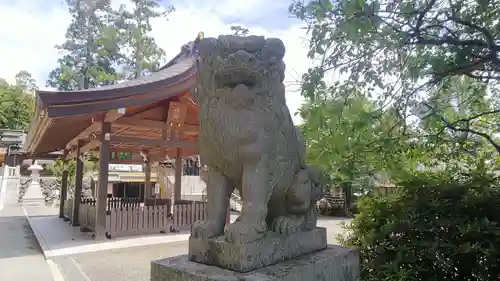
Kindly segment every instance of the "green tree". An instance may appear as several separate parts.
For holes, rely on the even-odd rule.
[[[50,73],[47,85],[62,90],[69,90],[86,89],[99,86],[112,84],[119,78],[115,68],[119,60],[119,35],[118,31],[112,23],[112,12],[109,0],[86,1],[76,0],[65,0],[72,18],[66,33],[66,41],[62,44],[55,47],[61,51],[63,55],[58,61],[60,65]]]
[[[372,94],[381,110],[389,106],[397,110],[404,120],[410,115],[410,111],[420,100],[430,98],[429,94],[442,91],[449,91],[453,79],[467,77],[477,82],[487,84],[481,91],[490,92],[490,107],[482,112],[463,113],[459,119],[467,119],[468,122],[439,118],[448,131],[465,132],[487,141],[500,153],[500,147],[494,137],[494,124],[480,130],[467,125],[479,119],[495,119],[500,111],[498,104],[500,96],[497,87],[500,80],[500,41],[496,38],[500,36],[499,10],[495,1],[456,1],[434,0],[423,1],[411,0],[398,1],[394,0],[380,0],[372,1],[346,0],[340,1],[316,0],[307,2],[295,1],[290,8],[291,13],[305,22],[309,31],[310,43],[309,57],[316,59],[316,66],[310,69],[303,77],[303,95],[314,100],[319,89],[326,88],[334,94],[341,95],[352,88],[363,90]],[[324,75],[332,71],[344,76],[335,84],[329,83],[324,78],[332,75]],[[432,113],[442,113],[441,108],[435,108]]]
[[[52,172],[52,173],[56,178],[57,186],[61,186],[62,176],[65,166],[63,158],[58,158],[57,160],[47,166],[47,169]],[[92,153],[88,153],[84,159],[84,166],[83,173],[92,172],[98,171],[98,163],[94,161]],[[66,162],[68,173],[68,185],[74,186],[76,174],[76,160],[71,160]]]
[[[118,16],[115,25],[119,28],[122,39],[122,51],[123,61],[125,68],[125,73],[124,75],[127,79],[136,78],[148,72],[152,72],[158,69],[165,54],[164,50],[159,47],[154,38],[149,34],[152,31],[151,20],[160,17],[165,17],[175,10],[171,5],[163,9],[159,0],[131,0],[134,6],[132,11],[128,11],[125,6],[121,6],[118,12]]]
[[[58,158],[57,160],[47,166],[47,169],[50,170],[57,180],[61,180],[64,169],[64,162],[62,159]],[[73,183],[75,180],[75,176],[76,162],[74,161],[69,161],[67,162],[68,178],[68,183]]]
[[[16,84],[19,87],[28,92],[34,93],[38,88],[36,81],[28,71],[22,70],[15,76]]]
[[[31,78],[28,82],[33,83],[28,86],[17,81],[17,85],[9,85],[7,82],[0,85],[0,128],[27,131],[33,115],[35,103],[32,88],[30,88],[37,84]],[[31,77],[31,74],[25,71],[21,71],[16,77],[16,81],[20,77]]]
[[[421,120],[420,125],[425,142],[428,152],[441,161],[457,161],[476,162],[483,158],[488,159],[498,158],[498,137],[494,133],[496,129],[494,124],[500,121],[498,114],[488,114],[500,105],[487,96],[487,84],[478,83],[468,77],[451,77],[447,85],[436,89],[428,94],[427,104],[432,111],[429,116]]]
[[[413,132],[398,125],[400,116],[395,111],[377,112],[375,103],[366,98],[362,92],[350,93],[349,97],[323,96],[317,99],[307,101],[300,110],[303,121],[300,127],[306,141],[308,150],[308,161],[323,170],[331,180],[331,185],[340,186],[349,194],[351,189],[367,191],[380,184],[387,184],[387,179],[396,180],[410,174],[416,169],[420,154],[412,135]]]
[[[230,29],[233,33],[233,35],[241,36],[245,36],[248,35],[249,31],[248,29],[243,27],[239,25],[234,25],[230,27]]]

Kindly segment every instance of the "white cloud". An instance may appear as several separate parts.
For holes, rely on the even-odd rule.
[[[6,6],[0,3],[0,18],[2,22],[0,25],[0,33],[2,37],[0,44],[0,77],[12,82],[16,73],[22,70],[26,70],[32,73],[40,84],[44,84],[49,72],[54,66],[58,56],[58,51],[53,47],[64,40],[65,31],[69,20],[69,16],[64,9],[58,7],[38,13],[35,9],[30,9],[28,5]]]
[[[63,42],[65,31],[70,19],[65,7],[60,5],[41,12],[37,9],[30,8],[30,1],[24,0],[18,2],[15,7],[0,4],[0,17],[3,23],[0,27],[0,33],[2,37],[0,44],[0,77],[12,81],[16,73],[20,70],[26,70],[32,73],[42,88],[49,72],[55,67],[59,52],[53,46]],[[177,10],[166,19],[156,19],[152,21],[153,29],[152,34],[160,46],[166,50],[168,60],[176,55],[182,45],[194,39],[200,30],[207,36],[216,36],[220,34],[229,33],[231,24],[225,23],[221,17],[229,15],[246,15],[259,14],[259,10],[265,8],[268,2],[261,0],[237,1],[224,0],[220,1],[210,0],[203,2],[193,3],[189,1],[171,1]],[[287,97],[289,107],[292,113],[296,111],[302,102],[296,82],[312,63],[306,58],[307,46],[303,39],[305,35],[298,24],[283,30],[273,30],[257,25],[246,25],[252,34],[277,37],[283,40],[287,48],[285,59],[287,66],[287,76],[284,80],[294,85],[287,85]],[[112,0],[113,6],[117,7],[121,4],[129,4],[129,0]]]

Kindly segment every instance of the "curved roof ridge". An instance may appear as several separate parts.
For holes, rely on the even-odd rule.
[[[60,105],[102,101],[111,99],[128,97],[146,91],[150,91],[156,88],[168,87],[168,83],[160,83],[163,81],[167,82],[167,80],[174,84],[176,83],[176,79],[170,79],[176,76],[180,76],[184,73],[190,72],[194,66],[194,63],[198,53],[195,47],[196,43],[204,37],[203,32],[200,32],[194,40],[187,43],[182,46],[180,52],[170,61],[156,71],[146,75],[130,80],[125,80],[112,85],[108,85],[94,88],[70,91],[54,91],[40,90],[36,92],[38,97],[39,105],[41,107],[55,106]]]
[[[182,46],[180,52],[171,60],[166,64],[158,70],[162,70],[172,66],[176,64],[182,59],[193,57],[195,57],[199,54],[196,48],[196,43],[200,40],[204,38],[204,34],[203,32],[199,32],[197,36],[194,40],[190,41]]]
[[[153,84],[163,84],[158,87],[164,87],[169,86],[159,82],[187,73],[193,67],[194,59],[190,57],[181,60],[169,67],[156,72],[154,72],[149,75],[130,80],[126,80],[122,82],[110,85],[88,89],[72,91],[37,91],[38,97],[41,102],[41,106],[45,107],[55,105],[59,105],[71,103],[77,103],[93,101],[107,100],[111,98],[124,97],[131,96],[135,94],[144,92],[145,88],[151,88],[145,86],[153,86]]]

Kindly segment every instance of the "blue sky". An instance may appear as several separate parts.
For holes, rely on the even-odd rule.
[[[242,1],[230,0],[167,0],[163,4],[172,4],[177,10],[167,19],[158,19],[153,22],[153,30],[152,35],[160,46],[166,51],[167,59],[176,55],[182,45],[195,37],[199,31],[203,31],[207,37],[230,33],[230,26],[237,24],[248,28],[252,34],[277,37],[283,40],[287,48],[285,59],[287,67],[287,94],[288,104],[292,112],[296,111],[302,100],[297,90],[296,81],[307,69],[312,63],[306,58],[307,48],[307,43],[305,39],[305,33],[301,28],[302,24],[297,20],[290,17],[287,10],[291,0],[279,0],[275,1],[259,0],[246,0]],[[33,74],[40,87],[44,88],[48,74],[56,65],[57,59],[60,55],[54,47],[64,41],[64,35],[70,20],[63,0],[0,0],[0,33],[2,37],[0,44],[0,77],[12,81],[16,73],[21,70],[27,70]],[[117,7],[121,4],[130,5],[129,0],[112,0],[112,5]]]

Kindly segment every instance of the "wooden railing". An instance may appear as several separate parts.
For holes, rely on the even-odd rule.
[[[317,209],[319,214],[324,215],[330,216],[333,215],[343,215],[343,214],[345,210],[344,204],[345,206],[345,202],[344,197],[327,194],[321,199],[317,202]]]
[[[159,206],[148,206],[112,209],[106,219],[106,232],[113,237],[118,235],[122,236],[138,234],[149,234],[154,233],[169,232],[170,225],[169,220],[169,210],[164,204]]]
[[[124,198],[120,197],[112,197],[106,199],[106,210],[109,211],[115,208],[119,208],[138,207],[140,206],[141,202],[140,198],[136,197],[128,197]],[[82,197],[81,204],[83,205],[87,205],[96,206],[96,198],[92,197]]]
[[[138,197],[130,197],[122,198],[117,197],[113,198],[107,198],[107,210],[111,210],[117,208],[122,208],[139,207],[141,202],[140,198]]]
[[[144,234],[165,233],[173,231],[182,231],[189,230],[191,226],[195,221],[204,219],[206,211],[206,202],[181,201],[176,203],[173,208],[173,215],[170,203],[162,205],[145,206],[138,204],[132,200],[128,201],[108,200],[106,216],[106,226],[105,230],[108,237],[124,236]],[[82,198],[79,211],[79,222],[82,230],[95,231],[96,215],[96,203],[94,198]],[[72,219],[73,200],[67,199],[65,203],[64,213],[67,218]],[[116,202],[120,202],[116,204],[108,202]]]
[[[65,200],[64,209],[64,216],[69,219],[72,220],[73,212],[73,199],[69,198]]]
[[[142,234],[163,233],[169,232],[173,229],[180,231],[189,229],[194,221],[204,219],[206,202],[198,202],[190,204],[179,204],[174,205],[174,212],[172,216],[169,205],[145,206],[122,208],[117,208],[111,209],[106,221],[106,232],[112,237]]]
[[[206,202],[195,202],[188,204],[174,204],[173,222],[174,228],[178,230],[189,230],[191,226],[195,221],[204,219],[206,214]]]
[[[80,205],[79,216],[79,222],[82,228],[82,229],[86,229],[87,231],[91,231],[95,230],[96,216],[96,206],[94,205],[86,204],[82,204]]]

